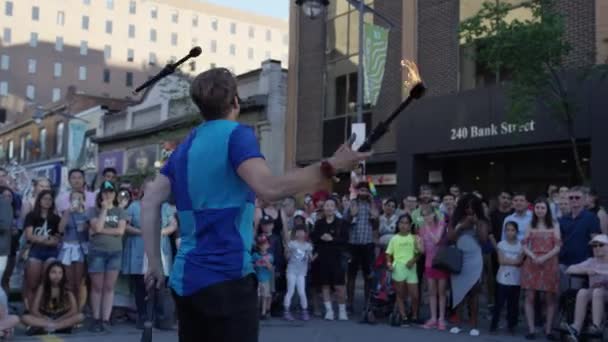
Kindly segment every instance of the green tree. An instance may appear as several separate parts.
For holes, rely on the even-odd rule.
[[[574,88],[566,82],[566,77],[569,73],[578,72],[581,80],[595,74],[597,68],[606,71],[606,66],[588,66],[574,70],[565,61],[572,48],[565,38],[565,28],[563,18],[554,8],[554,0],[532,0],[517,6],[504,2],[491,0],[484,3],[476,15],[462,22],[460,28],[460,38],[466,44],[474,44],[476,53],[472,57],[482,68],[494,72],[497,83],[505,80],[504,75],[508,75],[507,92],[510,101],[508,111],[510,119],[516,121],[534,115],[539,105],[548,109],[554,118],[564,125],[567,132],[578,174],[582,183],[587,181],[582,165],[574,132],[574,118],[577,111],[577,104],[574,98]],[[510,15],[516,7],[528,9],[533,14],[530,18],[514,18]]]

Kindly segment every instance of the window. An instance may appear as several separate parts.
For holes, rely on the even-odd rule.
[[[60,78],[62,75],[62,64],[58,62],[54,63],[54,77],[56,78]]]
[[[7,43],[5,44],[11,43],[12,37],[12,33],[10,28],[4,28],[3,33],[3,43]]]
[[[11,1],[6,1],[5,4],[5,15],[8,16],[12,16],[13,14],[13,2]]]
[[[157,40],[157,31],[155,29],[151,29],[150,32],[150,41],[152,42],[156,42]]]
[[[151,18],[156,19],[157,19],[158,15],[158,11],[157,6],[156,8],[155,6],[151,8],[150,13]]]
[[[26,156],[26,136],[24,135],[23,134],[20,138],[20,156],[19,156],[21,161],[24,161]]]
[[[56,102],[60,100],[61,96],[61,90],[58,88],[53,88],[52,91],[52,102]]]
[[[88,45],[87,41],[81,41],[80,48],[80,54],[84,56],[86,56],[88,53]]]
[[[34,100],[35,98],[35,87],[32,85],[27,85],[26,88],[26,98],[30,100]]]
[[[191,72],[195,72],[196,70],[196,61],[191,61],[189,64],[190,70]]]
[[[194,27],[198,27],[199,20],[197,15],[194,15],[192,18],[192,26]]]
[[[14,157],[14,142],[13,140],[9,140],[8,147],[8,156],[9,160],[12,160]]]
[[[284,45],[288,45],[289,41],[289,37],[288,34],[283,34],[283,43]]]
[[[56,24],[62,26],[64,26],[65,22],[65,12],[61,11],[58,11],[57,13]]]
[[[271,30],[267,30],[266,33],[266,41],[271,41],[272,39],[272,32]]]
[[[10,65],[10,56],[8,55],[3,54],[0,58],[0,69],[3,70],[8,70]]]
[[[212,69],[216,68],[216,63],[210,63],[210,69]]]
[[[135,26],[133,25],[129,25],[128,30],[129,39],[130,38],[135,38]]]
[[[83,0],[83,4],[86,5],[90,5],[91,4],[91,0]]]
[[[106,20],[105,25],[105,30],[106,34],[112,34],[113,29],[113,25],[112,21]]]
[[[81,66],[80,65],[78,74],[79,76],[79,80],[83,81],[87,79],[87,70],[86,66]]]
[[[114,1],[112,0],[106,0],[106,8],[109,10],[113,10],[114,6]]]
[[[112,49],[110,45],[105,45],[104,48],[104,56],[105,60],[107,60],[111,59],[112,53]]]
[[[217,51],[217,44],[216,40],[211,40],[210,45],[210,49],[211,53],[216,53]]]
[[[47,129],[45,128],[41,128],[39,133],[40,153],[42,156],[46,156],[47,150]]]
[[[219,24],[217,19],[215,18],[214,17],[211,21],[211,27],[213,31],[217,31],[218,29]]]
[[[38,43],[38,33],[32,32],[30,35],[30,41],[29,45],[32,47],[36,47]]]
[[[103,72],[103,82],[106,83],[110,83],[111,80],[110,75],[110,70],[108,69],[104,69]]]
[[[59,122],[56,126],[56,154],[60,155],[63,151],[64,130],[64,124],[63,122]]]
[[[180,14],[176,11],[174,11],[171,16],[171,19],[173,23],[178,23],[179,15]]]
[[[152,51],[149,55],[149,65],[153,66],[156,65],[157,61],[157,58],[155,53],[153,52]]]
[[[229,47],[229,51],[230,55],[236,55],[236,46],[233,44],[232,43]]]
[[[126,86],[128,87],[132,87],[133,85],[133,73],[131,72],[127,72],[126,75]]]
[[[132,14],[136,14],[136,10],[137,6],[136,1],[130,1],[129,4],[129,13]]]
[[[28,73],[33,74],[37,73],[36,72],[36,69],[37,63],[35,59],[28,59]]]
[[[195,47],[193,46],[198,46],[198,39],[196,38],[192,38],[191,43],[192,41],[192,46]]]
[[[171,45],[173,46],[177,46],[178,40],[178,38],[177,33],[172,33],[171,36]]]
[[[230,33],[232,34],[236,34],[237,28],[236,23],[232,22],[230,25]]]
[[[248,51],[248,57],[251,61],[254,57],[254,50],[253,48],[249,48]]]
[[[35,21],[39,21],[40,14],[40,10],[38,6],[34,6],[33,8],[32,6],[32,11],[31,16],[32,14],[32,20]]]
[[[81,24],[81,28],[84,30],[88,30],[89,28],[89,17],[87,16],[83,16],[82,19]]]
[[[255,38],[255,28],[252,26],[250,26],[249,29],[249,38]]]
[[[132,49],[128,49],[127,53],[128,57],[127,55],[127,61],[129,62],[133,62],[134,60],[134,50]]]
[[[55,48],[56,51],[63,51],[63,38],[61,37],[56,37]]]
[[[271,53],[270,51],[266,51],[265,54],[265,59],[271,59]]]
[[[6,81],[0,81],[0,96],[7,96],[8,94],[8,82]]]

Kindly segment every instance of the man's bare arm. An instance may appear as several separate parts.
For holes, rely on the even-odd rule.
[[[316,163],[304,168],[300,168],[292,170],[281,176],[273,176],[272,173],[265,160],[261,158],[253,158],[245,161],[239,166],[237,171],[239,175],[253,190],[259,198],[269,202],[273,202],[294,194],[313,189],[318,189],[324,181],[325,177],[321,171],[320,163]],[[332,166],[337,170],[344,171],[348,171],[357,165],[359,161],[367,159],[372,153],[361,153],[354,151],[344,145],[336,153],[329,161]]]
[[[169,179],[165,176],[160,174],[156,176],[155,180],[149,183],[144,191],[144,195],[141,206],[141,224],[142,236],[144,240],[145,251],[151,265],[159,265],[161,261],[160,254],[161,218],[161,207],[164,202],[168,200],[171,192],[171,187]]]

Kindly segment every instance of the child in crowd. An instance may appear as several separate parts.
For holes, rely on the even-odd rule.
[[[442,242],[445,232],[445,228],[444,221],[439,218],[431,208],[427,208],[422,211],[424,222],[418,234],[422,240],[425,253],[425,277],[427,281],[429,292],[429,301],[431,317],[423,326],[426,330],[436,328],[440,330],[446,330],[446,324],[445,320],[447,297],[447,281],[449,274],[441,270],[436,269],[432,267],[433,260]]]
[[[260,234],[257,238],[256,244],[257,246],[257,251],[253,254],[252,259],[258,280],[258,296],[261,303],[261,319],[268,319],[272,297],[271,285],[274,259],[273,255],[269,251],[270,245],[267,236]]]
[[[506,239],[497,244],[498,261],[500,266],[496,277],[497,285],[497,301],[494,310],[491,325],[490,332],[496,332],[502,309],[506,302],[507,305],[507,317],[508,331],[513,334],[518,321],[520,290],[520,285],[521,265],[524,257],[523,248],[517,237],[519,229],[518,225],[515,221],[510,221],[505,224],[505,235]]]
[[[418,324],[419,293],[418,292],[418,278],[416,265],[419,255],[423,253],[423,247],[420,240],[412,231],[412,218],[408,213],[400,217],[398,221],[398,234],[393,237],[390,241],[386,252],[387,256],[387,265],[392,274],[397,297],[397,305],[402,321],[403,325]],[[405,306],[406,295],[409,295],[411,300],[411,314],[409,318],[406,313]]]
[[[577,341],[580,333],[584,327],[585,319],[587,318],[588,306],[592,307],[590,324],[587,330],[589,335],[601,336],[604,328],[605,312],[605,300],[607,295],[608,283],[608,236],[604,234],[600,234],[595,236],[590,243],[593,250],[593,257],[581,263],[569,267],[565,272],[570,275],[587,275],[589,280],[589,288],[579,290],[577,294],[574,317],[574,322],[566,327],[570,335],[570,341]]]
[[[22,322],[30,327],[28,334],[37,334],[59,332],[71,332],[72,327],[78,324],[84,320],[84,315],[78,312],[78,308],[75,296],[67,289],[67,279],[65,269],[62,263],[57,261],[50,264],[47,269],[42,285],[38,287],[34,300],[31,306],[30,314],[23,315]]]
[[[295,289],[297,289],[300,301],[300,305],[302,309],[302,320],[306,321],[310,319],[308,311],[308,305],[306,293],[306,277],[308,270],[308,265],[312,258],[312,252],[313,248],[308,239],[307,229],[305,225],[299,225],[294,227],[294,232],[293,239],[287,243],[287,257],[289,258],[287,268],[287,292],[284,299],[284,305],[285,309],[284,316],[286,320],[293,322],[294,318],[290,311],[291,302]]]

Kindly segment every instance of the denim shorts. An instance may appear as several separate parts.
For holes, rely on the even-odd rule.
[[[50,259],[56,259],[58,255],[58,249],[56,248],[48,248],[36,246],[32,246],[30,249],[28,256],[29,259],[34,259],[43,262],[45,262]]]
[[[122,255],[122,251],[110,252],[98,251],[94,250],[90,250],[87,258],[88,264],[88,273],[101,273],[111,271],[119,271],[121,268]]]

